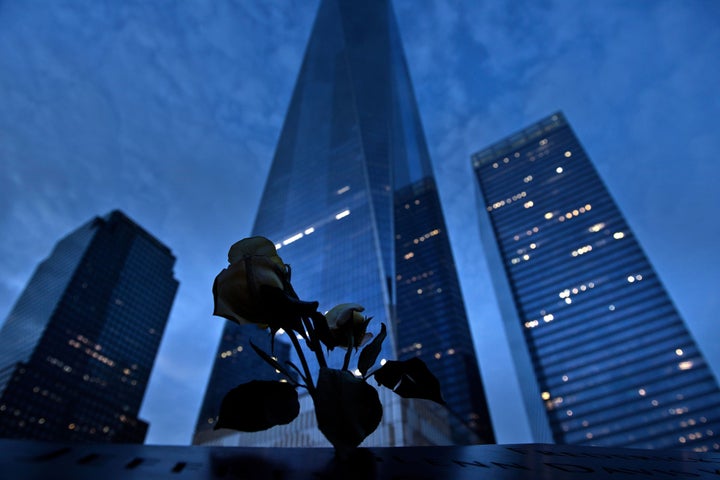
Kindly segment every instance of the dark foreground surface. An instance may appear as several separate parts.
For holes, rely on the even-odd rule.
[[[121,445],[78,445],[6,440],[0,440],[0,479],[63,479],[86,480],[140,479],[333,479],[558,479],[691,478],[720,479],[720,454],[668,450],[656,451],[549,445],[492,445],[457,447],[416,447],[359,449],[354,457],[343,462],[336,460],[332,449],[287,449]]]

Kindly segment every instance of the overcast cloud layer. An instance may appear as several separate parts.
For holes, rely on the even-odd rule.
[[[92,217],[119,207],[171,248],[178,258],[175,271],[181,283],[141,414],[151,423],[149,443],[188,444],[224,320],[211,317],[211,281],[224,264],[228,245],[249,233],[316,10],[318,1],[91,1],[67,2],[0,2],[0,293],[0,322],[4,320],[38,262],[49,254],[56,240]],[[717,153],[720,149],[720,68],[717,60],[720,49],[720,4],[713,1],[484,1],[396,0],[395,7],[436,173],[500,443],[527,441],[527,430],[513,418],[517,385],[507,380],[512,372],[478,234],[469,155],[557,110],[563,110],[616,199],[714,369],[720,373],[717,324],[720,253],[715,245],[720,235]]]

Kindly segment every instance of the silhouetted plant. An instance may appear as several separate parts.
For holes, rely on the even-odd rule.
[[[377,428],[382,418],[382,408],[377,391],[366,382],[371,376],[381,385],[406,398],[424,398],[443,404],[438,381],[419,358],[403,361],[388,361],[378,369],[371,371],[379,355],[387,333],[385,324],[376,337],[366,331],[371,318],[363,315],[364,307],[351,303],[338,305],[324,315],[317,311],[318,302],[301,301],[291,285],[291,270],[278,255],[274,243],[263,237],[250,237],[235,243],[230,249],[228,256],[229,266],[218,274],[213,285],[214,314],[240,324],[253,324],[269,330],[272,337],[281,329],[287,332],[300,360],[301,368],[289,361],[282,365],[268,353],[252,344],[253,349],[261,358],[284,376],[286,381],[266,381],[256,380],[240,385],[227,393],[222,402],[216,428],[227,428],[249,432],[263,430],[293,421],[299,413],[298,388],[305,388],[313,400],[318,427],[339,453],[344,454],[356,447]],[[342,368],[329,368],[325,353],[336,348],[345,349]],[[317,360],[319,371],[314,379],[299,340],[304,341]],[[357,376],[349,368],[353,351],[361,350],[357,360]],[[297,373],[297,377],[291,374],[290,369]]]

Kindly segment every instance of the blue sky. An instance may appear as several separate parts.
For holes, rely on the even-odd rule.
[[[0,304],[2,322],[40,260],[49,254],[56,240],[92,217],[119,207],[172,248],[177,257],[176,276],[181,283],[141,413],[150,422],[149,443],[188,444],[224,320],[212,316],[211,283],[224,264],[228,246],[249,232],[314,16],[318,1],[93,1],[61,2],[41,0],[0,2]],[[566,114],[716,372],[720,373],[716,312],[720,311],[720,252],[715,244],[720,236],[720,194],[716,184],[720,174],[720,61],[720,3],[713,1],[568,1],[395,0],[395,8],[435,170],[499,440],[505,442],[525,441],[528,431],[514,421],[512,408],[517,392],[499,318],[478,235],[469,155],[559,109]]]

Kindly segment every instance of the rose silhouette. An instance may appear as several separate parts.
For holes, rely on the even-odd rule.
[[[373,336],[365,331],[371,318],[363,315],[364,307],[355,303],[338,304],[324,315],[317,311],[318,302],[306,302],[299,299],[290,282],[291,270],[278,255],[274,243],[263,237],[250,237],[235,243],[230,249],[228,256],[229,266],[218,274],[213,285],[214,314],[240,324],[254,324],[262,328],[269,328],[272,336],[281,328],[291,333],[288,337],[296,351],[300,366],[288,360],[282,364],[274,357],[251,343],[252,348],[262,359],[285,377],[282,381],[252,381],[242,384],[228,392],[221,404],[216,428],[229,428],[241,431],[258,431],[291,422],[299,414],[298,389],[305,388],[313,400],[319,429],[334,446],[339,457],[345,457],[377,428],[382,418],[382,407],[376,390],[367,381],[370,377],[402,397],[427,399],[444,404],[437,380],[419,358],[406,361],[383,361],[381,367],[371,371],[380,353],[387,334],[386,326],[381,324],[380,332],[368,343]],[[326,357],[336,346],[345,349],[341,369],[329,368]],[[313,373],[306,359],[300,339],[315,356],[320,370]],[[359,351],[356,368],[353,374],[350,367],[351,359]]]

